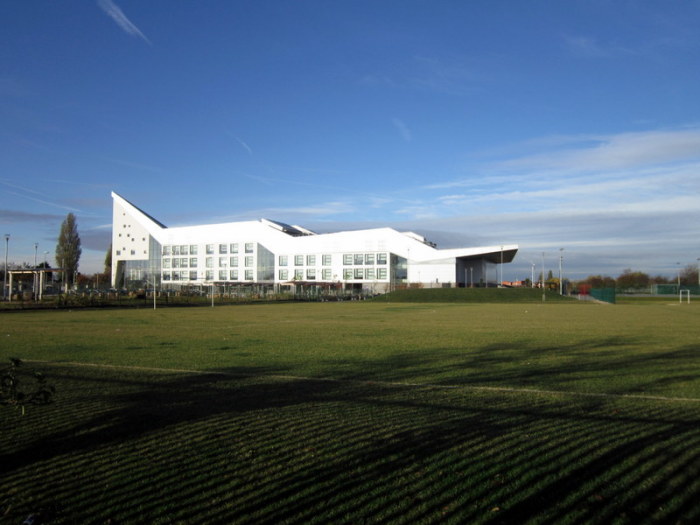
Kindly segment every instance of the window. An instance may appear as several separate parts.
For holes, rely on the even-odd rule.
[[[189,275],[189,280],[194,281],[198,280],[197,279],[197,271],[195,270],[190,270]]]
[[[326,281],[330,281],[331,279],[331,269],[323,269],[322,272],[322,279]]]
[[[206,247],[206,254],[210,255],[214,253],[214,245],[212,244],[207,244]]]
[[[236,268],[236,270],[230,270],[229,274],[231,280],[238,280],[239,278],[239,272]]]
[[[294,279],[297,280],[303,280],[303,271],[304,270],[298,269],[294,271]]]
[[[254,251],[254,243],[245,243],[245,252],[248,253],[253,253]]]
[[[197,245],[190,245],[189,249],[190,255],[197,255],[198,253],[198,249]]]
[[[359,268],[355,268],[357,269],[354,269],[354,279],[363,279],[363,269]]]
[[[325,254],[323,255],[322,256],[322,265],[325,266],[331,266],[332,259],[330,254]]]
[[[314,255],[307,255],[306,260],[306,265],[309,266],[315,266],[316,264],[316,256]]]
[[[219,267],[226,267],[228,262],[228,258],[226,257],[219,257],[219,259],[218,263]]]
[[[253,280],[253,270],[245,270],[245,280]]]
[[[381,264],[382,265],[387,264],[387,254],[385,253],[378,253],[377,256],[377,264]]]
[[[230,253],[234,254],[237,253],[238,253],[238,243],[231,243],[230,246]]]
[[[197,266],[198,261],[196,257],[193,257],[189,259],[189,264],[190,268],[196,268]]]
[[[375,257],[374,253],[369,253],[365,254],[365,264],[368,265],[374,265],[375,263]]]
[[[287,281],[288,279],[288,270],[286,269],[280,269],[278,274],[279,276],[279,280],[282,281]]]
[[[209,281],[213,280],[213,270],[206,270],[205,276],[205,280]]]
[[[180,259],[178,258],[173,258],[172,261],[172,268],[180,268]]]
[[[385,268],[378,268],[377,271],[377,278],[380,279],[386,279],[387,277],[387,269]]]
[[[170,245],[166,245],[164,246],[163,247],[163,256],[167,256],[171,255],[172,251],[171,252],[171,247]],[[121,234],[120,235],[121,237]]]
[[[344,254],[343,257],[343,265],[351,265],[353,261],[353,257],[352,254]]]
[[[294,262],[295,266],[303,266],[304,263],[304,259],[303,255],[295,255],[294,258]]]
[[[162,276],[162,280],[165,281],[170,281],[171,279],[171,273],[169,272],[163,272]]]
[[[365,270],[365,278],[368,279],[375,279],[375,269],[373,268],[368,268],[366,269]]]
[[[288,264],[288,256],[284,255],[280,255],[278,259],[278,262],[279,266],[287,266]]]
[[[180,246],[173,246],[172,249],[172,254],[175,255],[180,255]]]
[[[353,275],[353,270],[350,268],[345,268],[343,271],[343,279],[346,280],[351,280]]]
[[[219,244],[219,254],[227,254],[228,252],[228,245],[226,244]]]
[[[121,255],[121,250],[116,250],[116,255]]]
[[[316,270],[314,269],[307,269],[306,274],[307,281],[308,280],[315,280],[316,278]]]
[[[230,257],[230,266],[235,266],[237,267],[239,263],[238,262],[238,256],[234,256]]]
[[[180,248],[180,254],[183,255],[188,255],[188,251],[189,246],[187,245],[181,245]],[[146,240],[144,239],[143,239],[144,241]]]
[[[188,258],[180,258],[180,267],[183,268],[187,268],[188,266]]]
[[[181,280],[183,281],[187,281],[188,279],[188,272],[184,271],[182,271],[180,275]]]
[[[254,257],[252,256],[245,256],[245,266],[248,267],[253,267],[254,265]]]
[[[364,258],[363,254],[355,254],[354,257],[354,264],[357,265],[362,265],[364,262]]]
[[[219,270],[219,272],[218,276],[219,280],[226,280],[227,278],[227,270]]]
[[[174,281],[180,281],[181,279],[181,273],[178,271],[173,271],[172,273],[172,277]]]
[[[162,262],[162,266],[167,269],[171,268],[171,260],[168,258],[164,258]]]
[[[212,268],[213,266],[213,257],[207,257],[205,261],[205,264],[206,268]]]

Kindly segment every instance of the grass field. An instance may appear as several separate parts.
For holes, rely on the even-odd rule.
[[[564,302],[502,304],[402,303],[380,301],[233,306],[220,308],[31,312],[0,315],[0,358],[20,357],[47,374],[59,392],[53,405],[29,407],[26,415],[0,406],[0,523],[20,523],[31,512],[41,512],[53,523],[697,523],[700,519],[700,305],[672,303],[601,305]]]

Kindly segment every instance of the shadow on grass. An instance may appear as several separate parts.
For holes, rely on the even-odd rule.
[[[698,411],[695,406],[596,400],[577,400],[518,394],[474,393],[458,390],[382,386],[377,384],[272,378],[286,372],[280,369],[228,369],[222,374],[178,375],[56,367],[50,375],[65,394],[43,421],[29,419],[1,442],[10,450],[1,455],[3,492],[25,498],[6,514],[15,519],[52,500],[55,523],[156,522],[204,523],[247,522],[251,523],[472,522],[517,523],[536,522],[696,522],[700,516],[700,433]],[[385,361],[385,372],[421,365],[405,356]],[[491,348],[487,366],[498,366],[493,353],[508,348]],[[496,380],[485,371],[479,381]],[[514,375],[508,379],[526,381],[527,375]],[[574,373],[565,366],[558,374]]]

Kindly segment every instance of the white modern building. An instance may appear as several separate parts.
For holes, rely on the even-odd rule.
[[[332,288],[367,293],[382,293],[405,286],[442,287],[471,286],[495,286],[499,280],[497,265],[513,261],[518,245],[509,245],[473,248],[440,249],[420,235],[410,232],[400,232],[389,227],[352,231],[318,234],[299,226],[292,226],[269,219],[168,228],[117,194],[112,191],[113,205],[112,244],[112,287],[175,289],[201,285],[231,288],[255,285],[267,290],[287,290]]]

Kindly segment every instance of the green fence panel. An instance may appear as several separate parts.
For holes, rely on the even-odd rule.
[[[595,289],[590,289],[590,296],[596,299],[601,301],[610,303],[615,304],[616,298],[615,288],[599,288]]]

